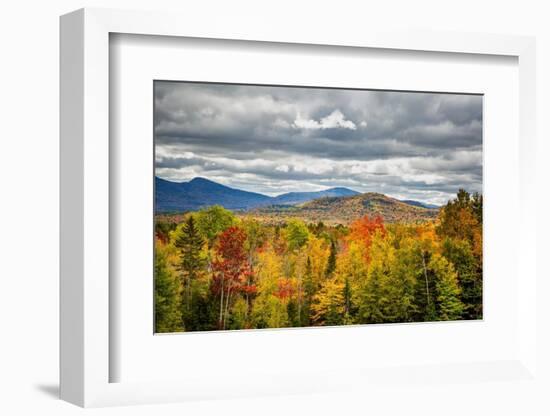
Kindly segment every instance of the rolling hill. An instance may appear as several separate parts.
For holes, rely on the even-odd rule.
[[[292,192],[283,194],[276,197],[272,198],[271,205],[294,205],[299,204],[310,201],[320,198],[327,197],[340,197],[356,195],[360,193],[347,188],[337,187],[335,188],[331,188],[323,191],[313,192]]]
[[[267,222],[276,223],[290,217],[299,218],[307,222],[316,222],[321,221],[328,224],[348,224],[354,220],[365,215],[373,216],[380,215],[386,223],[403,222],[421,222],[436,218],[438,213],[438,209],[430,209],[411,205],[379,193],[366,193],[345,197],[324,197],[295,206],[286,206],[282,205],[261,207],[254,209],[249,212],[252,216]]]

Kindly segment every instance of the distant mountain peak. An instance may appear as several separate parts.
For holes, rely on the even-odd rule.
[[[358,194],[360,192],[355,191],[345,187],[333,187],[325,190],[326,191],[339,191],[350,192]]]
[[[400,201],[377,192],[360,193],[345,187],[333,187],[321,191],[305,192],[291,192],[272,197],[257,193],[230,187],[203,177],[196,177],[186,182],[177,182],[155,177],[155,206],[157,212],[180,212],[195,210],[214,205],[219,205],[232,210],[247,210],[269,206],[306,206],[311,202],[312,206],[330,204],[339,201],[351,200],[362,201],[362,205],[367,208],[381,203],[385,205],[392,203],[405,204],[421,208],[433,208],[433,206],[410,200]]]
[[[196,177],[187,182],[173,182],[157,178],[155,190],[155,210],[158,212],[182,212],[199,209],[215,205],[220,205],[228,209],[237,210],[243,210],[269,203],[270,197],[257,193],[245,191],[228,187],[203,177]]]
[[[220,185],[220,184],[206,178],[202,177],[195,177],[188,182],[190,183],[214,183]]]

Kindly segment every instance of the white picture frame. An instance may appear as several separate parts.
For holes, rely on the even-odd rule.
[[[268,394],[318,392],[345,389],[350,385],[341,383],[342,378],[351,378],[357,386],[393,383],[396,375],[412,374],[423,380],[429,380],[439,373],[466,381],[479,382],[481,377],[472,376],[486,371],[504,374],[507,380],[537,380],[536,348],[537,344],[535,244],[536,218],[527,210],[534,197],[535,157],[535,42],[533,38],[516,36],[454,33],[404,32],[369,30],[342,32],[330,35],[314,27],[306,32],[295,28],[282,29],[276,24],[235,28],[223,19],[209,26],[199,19],[176,14],[92,9],[83,9],[61,17],[61,311],[60,368],[61,378],[60,398],[84,407],[190,400],[200,398],[231,397]],[[519,209],[520,218],[517,268],[523,271],[517,294],[517,316],[519,327],[517,354],[499,362],[488,361],[464,364],[447,363],[423,366],[401,372],[386,368],[351,371],[345,368],[330,371],[321,382],[317,374],[280,374],[258,381],[227,386],[207,380],[194,378],[182,381],[163,381],[135,383],[111,382],[110,366],[117,358],[110,348],[110,284],[109,233],[110,221],[110,187],[109,126],[109,36],[114,33],[292,44],[329,45],[335,47],[374,48],[460,54],[502,55],[517,58],[519,70]]]

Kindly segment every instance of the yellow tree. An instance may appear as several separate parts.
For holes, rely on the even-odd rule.
[[[349,315],[346,314],[345,283],[337,278],[332,278],[324,281],[321,285],[320,289],[313,298],[312,311],[313,312],[312,321],[317,325],[339,325],[344,324]]]
[[[344,284],[344,291],[345,313],[348,317],[353,317],[356,313],[360,300],[358,297],[361,286],[365,284],[367,276],[367,264],[365,260],[366,256],[365,251],[365,245],[357,241],[351,241],[342,252],[338,255],[337,266],[335,274],[338,279]]]
[[[310,258],[312,279],[315,286],[318,288],[324,279],[330,250],[325,240],[314,236],[310,236],[306,248],[307,257]]]
[[[270,244],[258,255],[258,262],[256,272],[258,294],[252,307],[252,319],[256,328],[274,328],[287,326],[288,320],[287,310],[285,301],[277,296],[279,288],[279,283],[284,280],[284,276],[282,272],[282,263],[280,258]]]

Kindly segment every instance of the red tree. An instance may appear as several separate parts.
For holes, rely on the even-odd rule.
[[[386,235],[386,230],[384,226],[383,220],[381,216],[377,216],[372,219],[367,215],[359,219],[354,221],[350,226],[350,233],[349,237],[351,240],[364,242],[363,243],[367,249],[367,258],[368,256],[369,249],[372,243],[372,240],[376,232],[380,232],[382,235]]]
[[[250,272],[250,266],[247,260],[247,256],[244,245],[246,238],[245,232],[239,228],[234,226],[228,228],[220,234],[215,248],[216,254],[215,258],[212,263],[213,275],[213,280],[212,289],[215,294],[220,297],[220,304],[218,325],[220,329],[224,329],[226,323],[232,295],[241,290],[251,290],[246,283],[246,278]]]
[[[291,298],[293,295],[295,291],[293,283],[290,279],[283,278],[278,280],[277,285],[277,289],[274,294],[276,297],[283,301]]]

